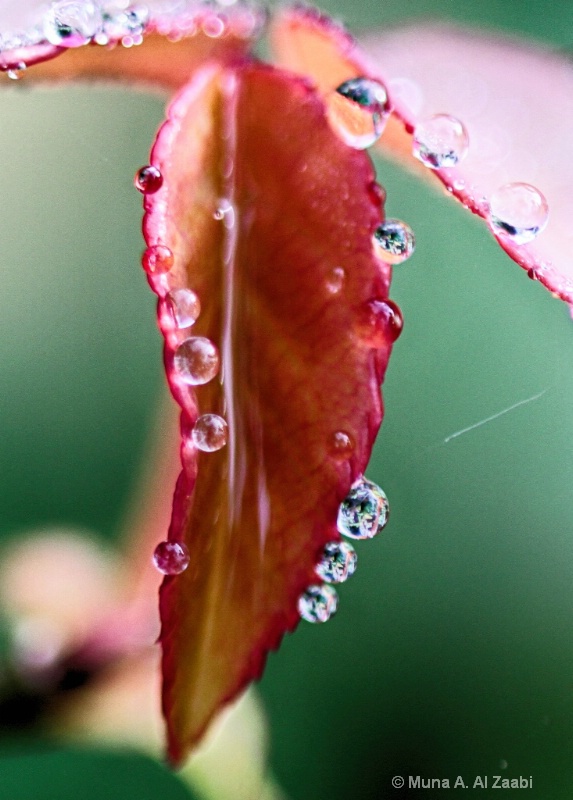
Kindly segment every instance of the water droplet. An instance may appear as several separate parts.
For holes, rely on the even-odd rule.
[[[94,3],[87,0],[62,0],[52,4],[46,13],[44,19],[44,35],[51,44],[72,48],[79,47],[88,43],[96,35],[102,24],[101,10]]]
[[[18,65],[10,69],[6,70],[6,74],[9,79],[16,81],[20,79],[23,75],[27,67],[27,65],[23,62],[19,62]]]
[[[153,562],[157,570],[165,575],[177,575],[185,571],[189,565],[190,561],[190,557],[187,547],[182,543],[171,541],[162,541],[155,549],[153,556]]]
[[[373,347],[384,347],[397,340],[403,330],[403,319],[401,310],[394,302],[388,299],[383,300],[373,299],[366,303],[358,321],[357,331],[360,338]]]
[[[312,585],[308,587],[298,600],[298,610],[302,619],[312,623],[322,623],[328,621],[336,612],[338,605],[338,595],[334,588],[326,584],[321,585]]]
[[[219,371],[219,354],[217,348],[211,340],[205,337],[192,337],[183,341],[176,349],[174,359],[174,367],[181,380],[190,385],[202,385],[213,379]]]
[[[362,77],[358,77],[344,82],[335,90],[330,93],[326,100],[328,119],[334,130],[346,144],[356,149],[364,149],[373,145],[382,134],[391,110],[390,104],[386,88],[378,81]]]
[[[331,438],[329,450],[330,450],[330,455],[337,460],[346,460],[351,456],[354,450],[354,443],[350,435],[343,431],[336,431]]]
[[[389,516],[389,505],[387,497],[380,487],[365,478],[361,478],[355,483],[346,499],[340,505],[338,514],[337,525],[339,532],[347,537],[360,540],[373,538],[385,527]]]
[[[455,166],[467,155],[469,144],[469,137],[464,125],[460,120],[452,116],[444,114],[438,114],[417,124],[414,131],[413,142],[413,154],[426,166],[432,169],[447,168]]]
[[[368,187],[368,192],[371,200],[374,205],[378,208],[382,207],[386,200],[386,191],[380,184],[373,180]]]
[[[453,188],[457,191],[461,191],[465,189],[466,183],[464,179],[456,179],[453,184]]]
[[[376,230],[373,236],[374,249],[377,256],[382,260],[391,264],[396,264],[401,263],[408,259],[413,253],[415,248],[415,239],[412,229],[405,223],[396,219],[386,219]]]
[[[539,279],[539,275],[536,269],[532,268],[531,268],[527,270],[527,274],[528,278],[534,281],[538,281]]]
[[[167,272],[172,268],[174,261],[174,256],[172,251],[165,245],[158,244],[150,247],[145,250],[142,256],[142,265],[145,271],[149,274],[159,274]]]
[[[490,199],[489,221],[495,233],[505,235],[512,239],[516,244],[525,244],[532,241],[546,226],[549,214],[549,208],[545,197],[537,188],[529,184],[517,182],[504,185],[497,190]]]
[[[141,168],[136,174],[134,181],[135,188],[142,193],[147,194],[151,194],[157,192],[161,187],[163,183],[163,177],[160,171],[157,167],[150,165]]]
[[[322,580],[328,583],[341,583],[354,574],[357,564],[357,555],[352,545],[343,541],[335,541],[327,544],[324,549],[322,559],[316,567],[316,573]]]
[[[117,2],[112,4],[106,3],[103,9],[103,15],[102,26],[95,38],[96,42],[101,45],[122,42],[127,45],[139,43],[149,19],[149,10],[144,6],[136,5],[127,7],[125,2]]]
[[[326,287],[329,293],[334,294],[338,294],[343,287],[346,275],[345,270],[341,267],[334,267],[328,274],[326,280]]]
[[[184,329],[193,325],[199,316],[200,312],[200,302],[195,292],[189,289],[183,288],[170,291],[166,297],[166,305],[173,323],[177,329]]]
[[[224,447],[227,442],[227,437],[228,427],[226,421],[218,415],[214,414],[204,414],[198,418],[192,431],[192,441],[197,448],[205,452],[214,452]]]

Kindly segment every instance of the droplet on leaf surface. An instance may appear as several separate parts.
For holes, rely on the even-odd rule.
[[[141,168],[136,174],[134,182],[135,187],[143,194],[152,194],[158,191],[161,187],[163,183],[163,178],[159,169],[152,165],[148,165]]]
[[[413,140],[413,154],[426,166],[432,169],[448,168],[456,166],[467,155],[469,144],[469,138],[466,128],[460,120],[450,115],[444,114],[437,114],[417,124],[415,128]]]
[[[145,271],[149,274],[161,274],[169,271],[173,265],[174,261],[173,253],[170,248],[160,244],[151,246],[145,250],[142,256],[142,265]]]
[[[338,605],[338,595],[334,588],[326,584],[309,586],[300,597],[298,601],[298,610],[302,619],[312,623],[322,623],[327,621],[336,613]]]
[[[205,337],[190,337],[182,342],[176,350],[174,357],[174,365],[176,373],[183,382],[190,385],[201,385],[207,383],[215,377],[219,370],[219,354],[217,348],[211,340]]]
[[[193,442],[198,449],[207,452],[213,452],[218,450],[225,446],[227,439],[228,426],[225,420],[220,416],[216,414],[204,414],[198,418],[192,431],[192,438]]]
[[[327,544],[324,549],[322,559],[316,567],[316,573],[322,580],[328,583],[341,583],[346,581],[355,572],[357,564],[357,554],[353,547],[350,543],[342,541],[335,541]]]
[[[397,340],[403,330],[403,316],[400,308],[391,299],[374,299],[367,302],[358,320],[357,333],[365,343],[373,347],[382,347]]]
[[[333,129],[342,139],[348,145],[356,149],[364,149],[369,147],[379,139],[384,129],[391,110],[389,99],[386,89],[381,82],[363,77],[359,77],[347,81],[342,84],[328,96],[326,102],[328,119]]]
[[[360,540],[373,538],[385,527],[389,516],[389,504],[386,495],[378,485],[362,477],[352,488],[349,494],[339,507],[337,526],[340,533],[350,538]]]
[[[549,209],[547,201],[543,194],[535,187],[526,183],[517,182],[507,184],[499,188],[490,198],[489,220],[495,233],[507,236],[517,244],[525,244],[532,241],[546,226],[549,214]]]
[[[189,565],[190,561],[190,557],[187,547],[182,543],[171,541],[162,541],[155,549],[153,556],[153,562],[158,571],[165,575],[177,575],[185,571]]]
[[[65,0],[53,3],[47,11],[44,18],[44,35],[51,44],[71,48],[79,47],[86,44],[96,35],[102,24],[101,10],[93,3],[88,0]]]
[[[193,325],[199,316],[200,312],[200,302],[195,292],[189,289],[183,288],[170,291],[166,297],[166,306],[174,326],[178,329],[184,329]]]
[[[387,219],[378,227],[373,235],[374,248],[377,255],[380,259],[390,264],[397,264],[406,261],[413,253],[415,249],[415,239],[414,234],[410,227],[405,223],[396,219]]]

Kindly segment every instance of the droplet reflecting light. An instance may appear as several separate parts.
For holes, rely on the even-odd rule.
[[[438,114],[417,124],[414,131],[413,142],[413,154],[426,166],[432,169],[449,168],[456,166],[467,155],[469,144],[469,138],[466,128],[460,120],[450,115],[444,114]]]
[[[363,477],[355,483],[346,499],[340,504],[337,521],[337,526],[340,533],[350,538],[361,540],[373,538],[384,528],[387,523],[389,515],[389,504],[386,495],[378,485]]]
[[[205,337],[190,337],[182,342],[176,349],[174,359],[174,368],[181,380],[190,385],[202,385],[213,379],[219,371],[219,354],[217,348],[211,340]]]
[[[308,587],[298,600],[298,610],[302,619],[312,623],[323,623],[327,621],[336,613],[338,605],[338,595],[334,588],[326,584],[321,585],[312,585]]]
[[[193,325],[199,316],[200,312],[200,302],[195,292],[189,289],[181,288],[169,292],[166,297],[166,306],[172,321],[177,329],[184,329]]]
[[[357,564],[357,554],[353,547],[350,543],[342,541],[335,541],[327,544],[324,549],[322,558],[315,570],[318,576],[324,581],[328,583],[340,583],[345,582],[348,578],[354,574]]]
[[[163,183],[163,178],[159,169],[152,165],[148,165],[141,168],[136,174],[134,181],[135,188],[143,194],[152,194],[158,191],[161,187]]]
[[[364,149],[373,145],[382,134],[391,110],[387,91],[383,84],[373,79],[359,77],[347,81],[342,84],[327,97],[326,102],[328,119],[333,129],[346,144],[356,149]]]
[[[190,561],[190,557],[187,547],[182,543],[171,541],[162,541],[155,549],[153,556],[153,562],[157,570],[165,575],[178,575],[185,571],[189,565]]]
[[[142,265],[145,271],[150,275],[161,274],[169,271],[172,267],[174,263],[174,255],[170,248],[164,245],[158,244],[150,247],[145,250],[142,256]]]
[[[216,414],[204,414],[198,418],[192,431],[192,441],[197,448],[205,452],[214,452],[224,447],[227,442],[228,427],[226,422],[223,418]]]
[[[101,10],[92,2],[88,0],[64,0],[52,4],[44,16],[44,34],[48,42],[55,45],[71,48],[79,47],[86,44],[95,36],[102,24]]]
[[[374,249],[377,256],[382,260],[392,265],[404,262],[412,255],[415,249],[415,239],[412,229],[405,223],[396,219],[386,219],[376,230],[373,236]]]
[[[489,221],[494,232],[509,237],[517,244],[525,244],[531,242],[546,226],[549,215],[549,209],[547,201],[543,194],[535,187],[529,184],[517,182],[504,185],[495,192],[490,199]]]

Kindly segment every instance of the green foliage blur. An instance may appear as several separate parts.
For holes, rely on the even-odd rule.
[[[403,308],[406,329],[396,346],[384,388],[386,417],[368,473],[389,495],[393,516],[383,537],[358,547],[358,574],[342,589],[339,615],[322,628],[302,624],[270,660],[260,688],[271,722],[271,768],[290,800],[377,800],[431,795],[391,787],[392,776],[463,777],[468,783],[477,775],[534,776],[529,800],[569,800],[573,783],[573,534],[573,417],[573,325],[565,306],[532,281],[500,251],[481,225],[453,203],[394,167],[379,161],[379,179],[388,191],[387,213],[406,219],[416,232],[418,247],[413,260],[396,269],[392,296]],[[0,534],[5,540],[47,523],[82,528],[110,541],[118,536],[162,387],[161,342],[155,327],[155,302],[139,267],[141,203],[130,182],[137,167],[144,163],[163,109],[160,99],[99,88],[26,91],[25,81],[0,96],[0,142],[3,206],[0,221],[0,421]],[[175,776],[143,755],[70,750],[4,740],[0,761],[0,796],[12,800],[190,798],[191,794]],[[568,48],[573,40],[573,6],[516,0],[327,1],[322,6],[357,29],[423,17],[486,25]],[[450,435],[542,392],[541,397],[446,443]]]

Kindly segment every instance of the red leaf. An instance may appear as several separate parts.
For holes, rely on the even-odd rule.
[[[281,64],[313,77],[324,94],[352,76],[363,75],[380,79],[388,89],[395,112],[380,142],[380,147],[420,173],[437,178],[458,199],[479,216],[488,219],[489,199],[499,186],[512,182],[528,182],[541,190],[549,202],[550,216],[548,227],[531,244],[519,245],[506,235],[497,237],[500,245],[523,268],[566,301],[573,302],[573,266],[569,255],[572,247],[573,171],[565,150],[573,128],[573,68],[569,60],[557,54],[497,36],[442,27],[419,26],[364,36],[361,50],[344,30],[312,10],[285,11],[274,26],[274,42]],[[455,169],[428,170],[412,156],[412,131],[417,122],[435,113],[450,113],[463,121],[469,131],[470,146],[467,158]]]
[[[146,198],[145,236],[149,247],[168,247],[174,255],[169,272],[149,274],[150,283],[161,298],[174,289],[191,288],[201,299],[202,312],[192,329],[175,331],[165,298],[159,302],[159,321],[165,337],[165,362],[172,391],[182,407],[183,470],[176,489],[170,539],[186,541],[192,561],[184,574],[166,578],[161,593],[164,695],[171,759],[177,763],[198,740],[216,710],[261,673],[266,655],[298,621],[297,598],[316,578],[313,571],[324,543],[339,538],[336,528],[337,507],[366,465],[382,414],[379,390],[395,333],[389,328],[372,335],[373,307],[368,301],[387,298],[390,269],[373,255],[371,236],[381,218],[380,202],[372,191],[373,169],[366,154],[347,148],[329,129],[319,97],[304,81],[263,66],[244,64],[233,69],[214,66],[201,70],[172,104],[151,156],[163,176],[162,189]],[[182,382],[174,368],[174,350],[188,336],[209,338],[220,351],[221,367],[218,377],[193,389]],[[220,413],[229,422],[228,444],[217,452],[198,452],[189,443],[190,432],[198,414]],[[344,430],[354,443],[351,449],[337,450],[334,434]]]

